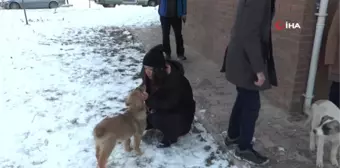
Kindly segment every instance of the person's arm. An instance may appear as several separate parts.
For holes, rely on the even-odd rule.
[[[263,54],[267,51],[262,51],[261,38],[261,31],[262,33],[261,27],[263,23],[265,15],[268,15],[264,12],[269,12],[266,8],[270,7],[266,4],[268,4],[267,0],[248,0],[245,4],[243,18],[242,22],[243,24],[242,28],[245,30],[243,35],[243,39],[242,40],[244,41],[246,54],[253,70],[253,72],[257,74],[257,73],[264,72],[265,65],[264,63]]]
[[[174,88],[168,90],[165,98],[159,99],[152,97],[152,94],[145,102],[146,104],[149,108],[157,110],[169,110],[174,108],[178,106],[181,94],[181,90],[178,89],[174,87]]]
[[[187,0],[182,0],[182,6],[183,10],[182,8],[183,12],[183,15],[187,15]]]

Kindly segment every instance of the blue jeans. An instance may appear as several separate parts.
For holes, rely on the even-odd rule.
[[[228,134],[229,138],[234,139],[238,138],[238,145],[241,150],[252,148],[251,142],[254,135],[255,129],[255,125],[258,118],[261,105],[259,91],[245,89],[243,88],[237,87],[237,97],[234,105],[232,111],[229,122]]]

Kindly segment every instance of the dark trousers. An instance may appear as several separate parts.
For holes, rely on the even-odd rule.
[[[170,36],[170,30],[172,26],[174,32],[176,41],[176,45],[177,55],[179,56],[183,56],[184,54],[184,47],[182,33],[182,19],[179,17],[172,17],[170,18],[161,16],[160,19],[162,30],[163,42],[164,52],[167,54],[171,55]]]
[[[163,139],[166,140],[173,141],[177,141],[178,137],[186,134],[190,131],[192,122],[193,122],[193,117],[190,117],[179,114],[163,113],[159,112],[155,112],[147,115],[147,129],[156,129],[160,130],[163,134]]]
[[[339,105],[340,100],[339,99],[340,94],[339,87],[340,87],[339,82],[335,82],[333,81],[330,88],[329,95],[329,100],[335,104],[336,106],[340,108]]]
[[[251,143],[255,130],[255,125],[259,115],[259,111],[261,106],[259,91],[250,90],[238,87],[237,88],[237,97],[231,113],[229,124],[228,133],[229,138],[235,139],[238,138],[238,145],[241,150],[252,148]]]

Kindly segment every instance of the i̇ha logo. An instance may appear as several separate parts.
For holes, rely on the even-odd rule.
[[[274,24],[275,29],[281,31],[279,30],[290,29],[301,29],[301,28],[300,24],[296,22],[282,21],[276,21]]]

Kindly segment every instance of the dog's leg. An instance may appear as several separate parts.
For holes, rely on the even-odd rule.
[[[101,148],[100,154],[99,156],[99,160],[98,162],[99,168],[106,168],[107,159],[108,159],[116,144],[116,140],[109,139],[107,140],[102,144],[100,148]]]
[[[130,152],[131,152],[132,148],[131,147],[131,140],[129,137],[129,139],[125,141],[124,145],[125,149],[125,151]]]
[[[323,163],[324,147],[324,136],[318,136],[317,139],[317,154],[316,163],[317,167],[321,168],[323,167]]]
[[[337,166],[337,167],[339,166],[337,158],[338,148],[339,150],[340,142],[338,141],[334,141],[336,142],[332,142],[331,152],[330,155],[330,159],[333,166]]]
[[[100,145],[96,144],[96,154],[97,164],[99,162],[100,150]]]
[[[315,142],[316,138],[315,133],[314,135],[313,131],[310,131],[310,145],[309,146],[311,151],[314,151],[316,146]]]
[[[140,148],[141,139],[141,135],[137,134],[139,135],[135,134],[134,137],[134,148],[135,150],[138,155],[142,155],[143,154]]]

